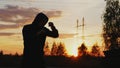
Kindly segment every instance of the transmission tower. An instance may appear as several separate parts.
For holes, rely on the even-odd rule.
[[[85,27],[84,20],[84,16],[82,19],[82,23],[83,24],[79,25],[79,20],[77,18],[77,27],[76,25],[77,31],[76,30],[77,34],[78,35],[79,35],[78,28],[81,27],[82,27],[82,39],[83,43],[85,39],[84,32],[84,25]],[[78,37],[78,36],[77,35],[77,37]]]

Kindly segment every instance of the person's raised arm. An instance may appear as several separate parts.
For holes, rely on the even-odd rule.
[[[56,38],[60,36],[59,35],[58,31],[52,22],[49,22],[48,24],[51,29],[51,31],[47,31],[47,36]]]

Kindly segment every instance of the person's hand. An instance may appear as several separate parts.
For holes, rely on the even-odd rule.
[[[48,24],[50,27],[54,26],[53,22],[49,22]]]

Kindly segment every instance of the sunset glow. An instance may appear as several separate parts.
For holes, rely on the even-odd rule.
[[[78,57],[78,49],[77,45],[73,45],[75,46],[70,50],[69,49],[68,54],[76,57],[77,55]]]
[[[102,46],[102,36],[101,38],[102,30],[102,23],[101,16],[104,10],[105,4],[104,0],[69,0],[71,1],[63,0],[24,0],[26,1],[20,0],[0,0],[1,5],[0,6],[0,50],[3,50],[5,54],[6,53],[10,53],[15,54],[16,52],[20,54],[22,54],[24,46],[23,48],[23,46],[22,29],[24,25],[29,24],[32,22],[35,16],[38,12],[44,12],[49,18],[49,22],[52,21],[58,30],[60,35],[59,34],[59,38],[55,39],[49,38],[46,39],[46,41],[49,42],[50,49],[52,46],[52,44],[54,41],[59,42],[63,42],[65,45],[66,50],[69,56],[70,55],[77,56],[78,54],[78,47],[84,42],[88,48],[89,52],[90,50],[92,45],[96,43],[98,43],[99,46]],[[82,19],[84,18],[85,27],[84,28],[84,34],[85,38],[83,41],[82,37],[83,33],[82,31],[82,27],[76,28],[77,24],[77,20],[79,21],[78,24],[81,25],[82,25]],[[45,27],[49,28],[47,23],[45,26]],[[78,32],[78,35],[75,34]]]

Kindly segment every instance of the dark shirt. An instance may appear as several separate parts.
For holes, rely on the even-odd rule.
[[[46,27],[36,28],[34,25],[30,24],[31,25],[26,25],[24,26],[22,31],[23,33],[24,47],[23,55],[24,61],[25,63],[29,61],[30,62],[32,62],[30,64],[37,63],[39,63],[41,61],[40,57],[44,55],[44,51],[43,51],[46,39],[47,36],[56,38],[60,35],[58,35],[58,30],[53,26],[52,25],[51,30],[47,29]],[[28,64],[29,66],[29,62]]]

